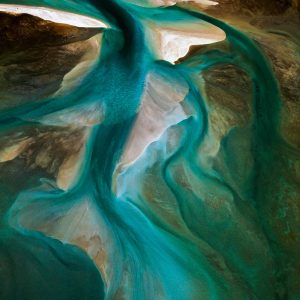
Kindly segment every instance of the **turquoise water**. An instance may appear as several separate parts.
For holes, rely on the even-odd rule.
[[[83,105],[101,101],[106,116],[101,124],[94,127],[88,141],[88,150],[84,157],[84,169],[77,179],[77,183],[70,191],[62,191],[55,187],[45,190],[41,187],[34,187],[17,195],[11,192],[3,219],[0,239],[1,273],[1,299],[186,299],[276,299],[276,269],[272,248],[264,230],[264,221],[259,211],[263,187],[261,177],[268,173],[268,162],[275,155],[272,150],[280,138],[276,128],[280,101],[278,87],[268,63],[259,49],[247,36],[222,22],[206,15],[175,7],[163,8],[144,8],[119,1],[26,1],[4,1],[7,3],[46,6],[92,16],[107,21],[112,27],[105,29],[100,60],[97,66],[70,96],[48,99],[41,105],[28,104],[1,114],[2,131],[19,126],[30,125],[29,119],[43,116],[78,104]],[[201,161],[198,150],[207,135],[209,114],[205,102],[205,98],[194,79],[196,75],[215,66],[226,63],[235,65],[246,72],[252,81],[253,97],[251,136],[254,146],[252,150],[255,156],[254,170],[246,192],[252,202],[245,204],[233,187],[215,170],[206,170]],[[140,105],[147,75],[152,70],[163,72],[172,78],[177,78],[188,86],[188,93],[184,101],[192,112],[190,116],[173,127],[180,133],[175,146],[166,152],[169,131],[150,146],[137,163],[129,167],[121,174],[118,194],[114,190],[113,183],[114,173],[136,119]],[[73,245],[66,244],[22,225],[27,219],[33,220],[41,216],[27,214],[21,216],[21,210],[31,205],[40,205],[47,208],[52,215],[58,214],[67,207],[75,206],[86,194],[93,202],[98,214],[102,216],[113,243],[107,246],[106,251],[114,258],[109,261],[110,278],[105,284],[103,277],[88,254]],[[173,65],[163,61],[155,61],[146,39],[140,18],[146,17],[157,21],[166,20],[173,22],[198,18],[226,31],[228,50],[208,50],[194,56],[181,64]],[[225,201],[226,205],[216,201],[220,206],[219,210],[211,209],[203,197],[207,194]],[[152,191],[162,208],[169,205],[164,212],[153,208],[151,194],[144,192],[147,185],[152,187]],[[180,179],[179,172],[185,172],[190,180],[189,185]],[[251,252],[252,258],[244,257],[245,248]],[[152,168],[152,177],[146,171],[147,167]],[[251,206],[251,215],[244,209]],[[251,231],[251,238],[246,237]]]

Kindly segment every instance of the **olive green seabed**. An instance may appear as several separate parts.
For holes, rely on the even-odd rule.
[[[29,1],[0,2],[0,300],[58,300],[124,299],[129,300],[300,299],[300,262],[299,255],[300,159],[300,68],[299,3],[260,1],[214,1],[200,0],[191,2],[154,0],[110,1],[93,0],[85,1]]]

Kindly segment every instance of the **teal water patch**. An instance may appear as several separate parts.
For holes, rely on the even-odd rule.
[[[0,270],[1,288],[1,298],[4,299],[68,299],[104,299],[104,288],[102,280],[97,269],[84,252],[75,247],[65,245],[58,241],[53,240],[38,234],[30,234],[29,236],[15,232],[17,231],[4,229],[0,231],[1,236],[0,243],[0,250],[1,266]]]

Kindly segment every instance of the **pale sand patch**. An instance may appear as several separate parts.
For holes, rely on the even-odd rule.
[[[188,52],[191,46],[205,45],[219,42],[226,39],[226,33],[221,29],[211,24],[201,20],[197,21],[188,21],[184,23],[177,23],[174,25],[167,23],[160,23],[149,21],[144,22],[146,35],[149,42],[149,44],[155,56],[159,59],[165,60],[173,64],[179,59],[185,56]]]
[[[96,28],[107,28],[108,26],[106,23],[97,19],[82,15],[68,12],[49,8],[43,7],[30,6],[22,5],[0,4],[0,11],[5,12],[19,14],[26,13],[43,19],[49,21],[66,24],[78,27],[82,27],[89,28],[89,27]]]

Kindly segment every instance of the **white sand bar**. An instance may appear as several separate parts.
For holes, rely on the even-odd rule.
[[[51,21],[53,22],[66,24],[71,25],[78,27],[83,27],[88,28],[86,27],[101,28],[107,28],[108,26],[107,24],[100,20],[83,15],[68,12],[49,8],[43,7],[30,6],[20,5],[0,4],[0,11],[5,12],[20,14],[24,13],[39,17],[45,20]]]

